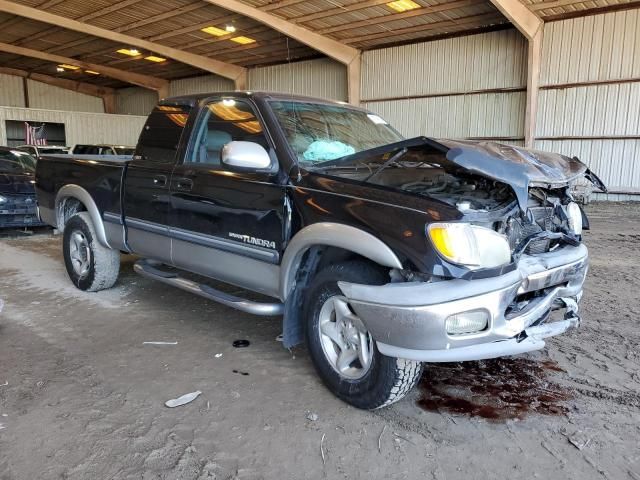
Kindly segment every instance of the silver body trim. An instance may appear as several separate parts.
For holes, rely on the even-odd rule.
[[[172,238],[172,264],[182,269],[273,297],[279,298],[279,292],[278,288],[280,275],[280,267],[275,264],[241,255],[200,245],[175,238]]]
[[[376,341],[381,344],[380,351],[390,352],[392,348],[418,352],[404,358],[416,359],[417,355],[424,359],[441,357],[453,361],[457,358],[468,360],[469,352],[463,348],[478,347],[475,352],[493,351],[498,356],[503,346],[497,344],[517,336],[537,322],[545,319],[548,312],[580,298],[584,280],[588,267],[588,252],[584,244],[576,247],[566,246],[553,252],[532,256],[523,255],[518,264],[518,269],[498,277],[473,280],[456,279],[431,283],[416,282],[410,283],[396,283],[379,286],[371,286],[339,282],[339,286]],[[480,332],[466,335],[448,335],[445,326],[447,317],[472,310],[484,310],[490,317],[488,328]],[[507,313],[507,308],[520,293],[533,291],[534,287],[541,292],[540,296],[532,300],[520,311]],[[479,345],[490,345],[495,343],[494,347],[478,348]]]
[[[112,248],[108,242],[103,221],[97,206],[89,193],[83,188],[77,185],[70,184],[62,187],[57,193],[55,203],[55,210],[56,214],[55,225],[60,231],[64,230],[64,226],[62,216],[61,206],[67,198],[75,198],[81,202],[87,210],[91,218],[99,242],[108,248]]]
[[[207,247],[232,253],[245,255],[252,258],[272,263],[277,263],[279,256],[277,251],[255,246],[249,245],[232,240],[228,240],[218,237],[207,235],[173,227],[170,227],[170,236],[175,239],[178,239],[197,244]]]
[[[383,266],[393,268],[402,269],[402,264],[393,251],[383,241],[368,233],[355,227],[336,223],[324,222],[310,225],[300,230],[291,240],[284,254],[281,266],[280,285],[279,290],[281,299],[285,300],[294,285],[295,274],[300,264],[304,253],[312,246],[319,245],[343,248],[363,256]]]

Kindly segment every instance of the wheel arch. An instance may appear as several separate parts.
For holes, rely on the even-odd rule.
[[[369,233],[351,226],[334,223],[318,223],[304,228],[295,235],[287,247],[281,264],[280,287],[281,298],[285,303],[283,322],[283,343],[286,348],[290,348],[303,342],[303,325],[302,304],[305,290],[315,274],[323,265],[328,255],[333,260],[340,258],[344,259],[344,254],[357,257],[387,268],[402,268],[401,262],[394,252],[382,241]]]
[[[56,221],[57,227],[60,231],[64,230],[65,224],[72,215],[80,211],[87,211],[95,229],[97,238],[100,243],[107,248],[111,248],[107,240],[104,224],[98,208],[95,202],[87,190],[80,186],[71,184],[62,187],[57,193],[55,203]],[[77,202],[83,208],[78,208],[73,204],[69,204],[70,200]]]
[[[286,300],[295,282],[296,273],[306,252],[313,247],[334,247],[354,253],[384,267],[402,269],[402,263],[395,253],[380,239],[371,234],[353,226],[329,222],[323,222],[304,227],[293,237],[286,249],[281,263],[280,284],[279,289],[282,300]]]

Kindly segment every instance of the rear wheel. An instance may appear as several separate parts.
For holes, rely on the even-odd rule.
[[[64,227],[63,250],[67,273],[76,287],[86,291],[98,291],[112,287],[118,278],[120,262],[119,252],[103,246],[97,239],[94,227],[88,212],[79,212],[71,217]]]
[[[353,261],[330,266],[319,273],[310,284],[306,298],[307,342],[312,360],[322,380],[335,395],[357,408],[374,409],[389,405],[401,399],[414,387],[422,372],[422,364],[418,362],[384,356],[377,349],[375,342],[363,323],[353,310],[337,285],[338,281],[378,285],[385,284],[386,276],[373,265],[360,261]]]

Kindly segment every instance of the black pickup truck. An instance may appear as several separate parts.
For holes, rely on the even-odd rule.
[[[40,218],[64,232],[64,259],[70,279],[81,290],[94,291],[111,287],[118,277],[120,252],[140,255],[136,272],[249,313],[282,317],[285,348],[305,341],[320,377],[337,396],[357,407],[371,409],[386,406],[403,397],[419,379],[423,362],[467,361],[517,354],[542,348],[545,339],[579,325],[578,307],[589,258],[580,236],[589,223],[580,206],[572,199],[570,185],[585,177],[603,191],[606,187],[577,159],[495,143],[445,140],[422,137],[406,139],[376,114],[344,104],[305,97],[253,92],[232,92],[164,99],[149,115],[132,160],[120,163],[72,158],[42,158],[37,164],[36,181]],[[213,279],[264,295],[264,301],[230,295],[212,287],[205,279]]]

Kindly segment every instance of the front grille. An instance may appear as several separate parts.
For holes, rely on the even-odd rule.
[[[0,208],[5,209],[5,208],[22,209],[28,209],[32,208],[35,209],[36,205],[36,200],[35,195],[31,194],[2,194],[2,196],[6,198],[6,202],[0,204]]]
[[[512,219],[507,229],[507,234],[510,246],[513,251],[520,245],[529,237],[536,234],[544,231],[555,232],[559,231],[557,219],[554,213],[554,207],[533,207],[529,209],[532,221],[524,221],[520,219]],[[551,244],[550,240],[546,239],[539,239],[530,242],[524,252],[527,254],[539,254],[549,251]]]
[[[529,209],[531,213],[536,224],[538,224],[542,230],[550,231],[554,232],[557,231],[557,225],[555,221],[554,207],[533,207]]]

